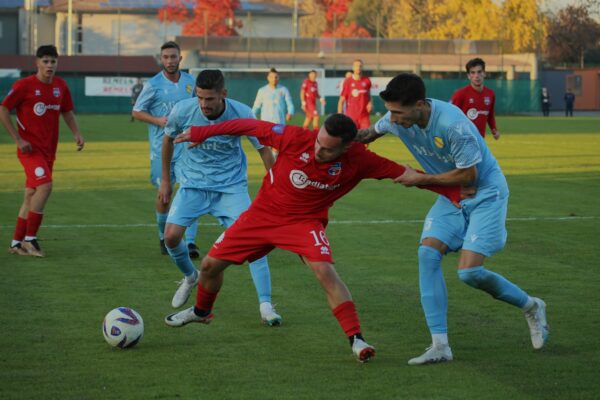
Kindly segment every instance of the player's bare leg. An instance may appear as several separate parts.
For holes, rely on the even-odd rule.
[[[312,120],[313,122],[313,130],[315,130],[319,129],[319,116],[315,116],[315,118],[314,116]]]
[[[305,118],[304,122],[303,123],[303,127],[304,129],[308,129],[308,127],[311,121],[311,118],[307,115]]]
[[[27,219],[27,226],[24,239],[21,244],[22,249],[26,251],[30,256],[42,257],[45,255],[41,249],[37,240],[37,232],[42,221],[44,208],[52,191],[52,182],[48,182],[33,188],[25,188],[24,200],[19,211],[19,218]]]
[[[362,336],[359,319],[350,292],[345,284],[338,275],[333,264],[321,261],[311,261],[304,257],[302,258],[311,269],[324,290],[329,304],[337,320],[349,339],[352,350],[355,355],[360,362],[364,362],[368,361],[375,356],[375,348],[366,343]]]

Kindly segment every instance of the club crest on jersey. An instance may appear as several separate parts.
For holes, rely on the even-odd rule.
[[[484,104],[488,106],[491,104],[491,98],[487,96],[485,97],[484,98]]]
[[[53,89],[53,96],[57,98],[60,97],[60,88],[56,87],[54,88]]]
[[[474,99],[473,98],[469,98],[469,104],[473,104],[474,103]]]
[[[305,152],[300,155],[299,159],[304,162],[308,162],[310,157],[309,153],[307,152]]]
[[[437,136],[435,136],[434,139],[434,143],[436,147],[441,149],[442,148],[444,147],[444,142],[442,138]]]
[[[187,93],[190,93],[191,95],[192,91],[192,86],[191,84],[187,84],[185,89]]]
[[[335,162],[328,170],[328,174],[332,176],[335,176],[340,174],[342,166],[342,163],[340,162]]]
[[[272,131],[277,134],[279,135],[283,134],[285,127],[285,125],[281,124],[277,124],[272,127]]]
[[[35,96],[41,96],[41,91],[37,89],[35,91]]]

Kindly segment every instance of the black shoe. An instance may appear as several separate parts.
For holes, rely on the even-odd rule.
[[[201,254],[197,246],[193,243],[189,243],[188,245],[188,249],[189,255],[191,259],[196,259],[200,258]]]
[[[164,240],[160,240],[160,249],[161,255],[168,255],[168,252],[166,247],[165,244]]]

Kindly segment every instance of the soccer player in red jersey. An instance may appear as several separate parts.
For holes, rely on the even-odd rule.
[[[372,103],[370,94],[370,90],[372,85],[370,79],[362,75],[363,64],[362,60],[358,59],[353,62],[352,68],[353,72],[351,77],[344,80],[343,85],[338,104],[338,113],[343,113],[351,118],[355,123],[359,129],[370,127],[370,119],[369,115],[372,110]],[[344,111],[344,103],[346,107]]]
[[[44,208],[52,189],[52,171],[57,149],[60,113],[73,134],[79,152],[84,146],[84,140],[80,133],[73,110],[73,104],[69,88],[64,80],[55,76],[58,62],[58,54],[55,46],[46,45],[38,48],[36,54],[37,74],[16,81],[8,94],[0,105],[0,121],[17,144],[17,155],[24,169],[26,177],[24,200],[20,208],[13,238],[9,251],[15,254],[43,257],[44,255],[37,241],[37,233],[42,221]],[[18,131],[10,118],[9,111],[16,108]]]
[[[498,140],[501,134],[497,128],[494,111],[495,101],[495,95],[494,91],[484,86],[485,72],[485,62],[480,58],[476,58],[467,62],[466,69],[470,84],[456,91],[451,98],[450,102],[460,108],[465,114],[475,125],[483,137],[485,137],[486,129],[486,125],[489,124],[494,139]]]
[[[319,113],[316,104],[317,99],[319,99],[322,106],[325,106],[325,99],[319,95],[318,88],[318,84],[316,80],[316,70],[311,70],[308,75],[308,78],[304,80],[301,87],[300,96],[302,108],[306,115],[302,128],[307,129],[312,120],[313,125],[313,129],[317,129],[319,126]]]
[[[204,127],[193,127],[176,138],[175,142],[192,141],[194,146],[215,135],[255,135],[262,144],[280,149],[277,161],[266,176],[254,201],[246,212],[218,238],[202,262],[195,307],[167,316],[165,321],[169,326],[178,327],[192,322],[209,323],[212,319],[211,309],[223,282],[223,272],[229,265],[255,260],[267,254],[276,247],[297,253],[315,274],[325,292],[330,307],[349,340],[353,352],[359,360],[364,362],[374,356],[375,349],[362,338],[360,322],[350,292],[335,270],[329,242],[325,231],[328,221],[328,210],[336,200],[348,193],[363,179],[393,179],[403,175],[405,167],[375,154],[354,140],[358,129],[351,119],[341,114],[334,114],[327,119],[319,131],[311,131],[298,127],[281,125],[249,119],[240,119]],[[456,187],[426,186],[430,190],[444,194],[457,203],[460,199],[460,189]]]

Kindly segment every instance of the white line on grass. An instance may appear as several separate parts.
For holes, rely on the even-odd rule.
[[[44,228],[54,228],[58,229],[69,228],[79,228],[83,229],[88,228],[139,228],[156,227],[156,223],[152,224],[86,224],[58,225],[43,225]],[[338,224],[342,225],[351,224],[361,225],[374,224],[422,224],[423,220],[418,219],[410,220],[395,220],[331,220],[328,224]],[[527,222],[532,221],[568,221],[591,220],[599,218],[595,216],[570,216],[568,217],[523,217],[507,218],[507,221],[523,221]],[[202,226],[219,226],[219,223],[201,223]],[[0,228],[12,228],[12,225],[0,225]]]

